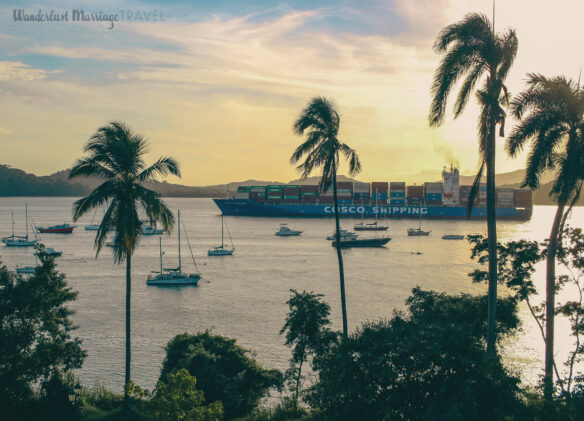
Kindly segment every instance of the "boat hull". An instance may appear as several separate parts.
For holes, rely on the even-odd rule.
[[[2,239],[2,242],[8,247],[32,247],[36,245],[37,241],[38,240],[24,241],[15,240],[7,239]]]
[[[48,233],[65,234],[69,234],[73,232],[73,227],[70,227],[66,228],[54,228],[56,229],[50,228],[38,228],[39,233]]]
[[[87,231],[98,231],[99,229],[99,225],[88,225],[83,228]]]
[[[147,279],[146,284],[150,286],[176,286],[197,285],[201,277],[198,275],[191,275],[189,276],[164,276],[162,277],[158,276]]]
[[[231,255],[233,254],[233,250],[219,249],[214,249],[212,250],[208,250],[208,256],[224,256]]]
[[[340,248],[363,247],[381,247],[389,242],[392,238],[387,237],[383,238],[358,239],[352,240],[340,240]],[[331,243],[333,247],[336,247],[336,241],[334,241]]]
[[[224,215],[235,216],[280,217],[304,217],[308,218],[323,217],[334,217],[334,205],[325,204],[269,204],[243,199],[212,199]],[[456,206],[426,206],[356,205],[341,205],[338,213],[344,218],[356,218],[382,216],[387,218],[444,219],[467,219],[466,207]],[[527,220],[531,218],[532,208],[527,208],[513,207],[509,208],[496,208],[497,219],[520,220]],[[473,208],[470,219],[486,219],[487,213],[486,208]]]

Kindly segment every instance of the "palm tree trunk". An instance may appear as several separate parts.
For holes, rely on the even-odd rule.
[[[495,155],[496,144],[495,140],[496,122],[493,111],[489,129],[486,161],[487,171],[487,217],[488,239],[489,268],[488,277],[488,304],[487,327],[487,354],[494,356],[496,352],[496,315],[497,293],[497,241],[496,218]]]
[[[130,325],[131,317],[131,255],[128,253],[126,257],[127,261],[126,270],[126,350],[125,373],[124,398],[124,407],[128,409],[129,401],[129,391],[128,389],[130,381],[131,353],[131,323]]]
[[[546,329],[545,352],[544,389],[544,395],[546,402],[550,402],[553,396],[554,335],[555,297],[555,271],[556,257],[558,245],[561,234],[559,229],[565,206],[565,202],[559,203],[553,223],[550,235],[546,261]]]
[[[348,337],[347,316],[346,309],[345,290],[343,262],[340,241],[340,226],[337,194],[336,163],[334,156],[333,158],[333,164],[334,168],[333,175],[333,192],[335,216],[336,230],[336,247],[339,267],[341,302],[342,311],[343,331],[343,338],[345,341]]]

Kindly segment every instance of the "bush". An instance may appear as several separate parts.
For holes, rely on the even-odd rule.
[[[319,377],[308,398],[313,407],[321,409],[329,420],[389,420],[397,419],[420,420],[497,420],[516,413],[521,407],[518,384],[519,380],[506,372],[498,359],[490,361],[484,349],[486,326],[486,297],[450,296],[416,288],[406,302],[408,309],[407,314],[396,312],[391,320],[367,324],[348,339],[314,361]],[[498,329],[501,334],[509,333],[519,325],[513,300],[507,299],[498,302]]]
[[[200,389],[208,402],[220,401],[223,405],[226,419],[247,415],[258,405],[261,398],[267,395],[269,388],[282,386],[282,374],[276,370],[266,370],[247,354],[250,352],[237,345],[234,340],[212,334],[208,331],[194,335],[184,333],[177,336],[169,342],[166,349],[167,353],[161,372],[160,380],[166,382],[169,375],[181,369],[186,369],[190,375],[196,378]]]

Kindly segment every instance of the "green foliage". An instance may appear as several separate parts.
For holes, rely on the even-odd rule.
[[[71,337],[71,332],[74,328],[70,319],[74,311],[67,309],[67,304],[76,299],[77,293],[68,286],[64,275],[56,271],[53,259],[46,254],[43,245],[38,245],[37,249],[40,260],[40,265],[32,276],[24,278],[10,271],[4,265],[0,266],[0,405],[6,411],[8,407],[18,406],[32,397],[32,386],[39,381],[46,381],[63,371],[81,367],[86,354],[82,349],[80,339]]]
[[[299,406],[296,400],[285,396],[282,401],[274,407],[268,408],[258,408],[250,416],[238,421],[299,421],[308,419],[308,414],[307,410]]]
[[[330,322],[329,318],[330,306],[322,300],[323,295],[305,291],[301,293],[291,288],[291,298],[287,301],[289,312],[284,325],[279,334],[286,334],[286,345],[292,348],[292,356],[290,360],[290,368],[286,375],[290,389],[294,392],[294,398],[297,403],[302,379],[302,365],[310,358],[323,352],[330,346],[336,335],[329,330]]]
[[[84,405],[93,407],[104,410],[111,410],[120,406],[123,401],[123,395],[112,392],[103,385],[98,383],[91,388],[85,388],[82,390],[81,397],[84,403]]]
[[[584,360],[584,280],[584,235],[581,229],[567,227],[563,232],[558,249],[557,258],[560,265],[564,267],[566,273],[558,277],[555,284],[555,291],[556,295],[565,288],[571,287],[573,299],[556,305],[554,311],[556,315],[564,316],[570,324],[572,335],[574,339],[574,349],[570,353],[564,365],[566,369],[564,376],[558,369],[554,360],[554,369],[556,373],[557,383],[564,397],[570,395],[579,387],[579,381],[583,380],[574,371],[576,362]],[[537,295],[537,291],[531,279],[535,271],[535,265],[546,258],[549,241],[539,244],[535,241],[517,240],[498,245],[499,281],[513,291],[515,300],[525,302],[539,328],[543,341],[546,341],[545,326],[546,303],[542,303],[538,305],[533,303],[533,297]],[[473,246],[472,255],[480,264],[484,265],[488,263],[487,241],[482,235],[471,235],[468,240]],[[486,281],[487,272],[477,269],[468,275],[476,282]]]
[[[507,373],[498,358],[486,357],[485,344],[487,298],[466,295],[452,296],[415,288],[406,302],[407,313],[395,312],[391,320],[366,324],[348,339],[333,347],[330,351],[315,359],[315,367],[318,373],[318,382],[311,390],[309,401],[313,407],[322,410],[327,420],[389,420],[397,419],[420,420],[483,420],[503,419],[505,415],[512,415],[520,407],[518,380]],[[510,335],[519,325],[514,300],[501,298],[498,303],[500,332]]]
[[[160,381],[157,383],[155,393],[152,399],[144,401],[141,406],[142,410],[156,419],[163,421],[220,421],[223,417],[223,407],[221,402],[214,402],[204,406],[205,401],[203,392],[196,389],[196,379],[190,375],[186,369],[181,369],[174,373],[169,373],[166,377],[166,382]]]
[[[197,379],[199,388],[203,391],[206,400],[212,402],[219,401],[223,403],[225,417],[228,419],[249,414],[258,404],[261,398],[267,395],[269,388],[274,387],[281,387],[282,379],[281,373],[276,370],[266,370],[247,354],[250,352],[237,345],[234,340],[212,334],[207,331],[196,335],[186,334],[178,335],[169,342],[166,348],[167,354],[161,372],[160,380],[166,382],[169,375],[181,369],[185,369]]]

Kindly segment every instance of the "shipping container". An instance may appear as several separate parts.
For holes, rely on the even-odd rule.
[[[266,192],[266,186],[252,186],[250,190],[250,192]]]
[[[306,195],[302,195],[301,198],[301,203],[312,204],[317,202],[317,196],[315,195],[310,196]]]
[[[265,193],[259,192],[251,192],[250,195],[250,199],[253,200],[257,202],[261,202],[261,203],[265,202],[266,198],[266,197]]]
[[[422,186],[407,186],[407,197],[410,198],[423,198],[424,196],[424,187]]]
[[[238,186],[237,191],[239,193],[249,193],[251,189],[251,186]]]
[[[515,190],[514,193],[514,198],[515,206],[522,207],[531,207],[532,205],[532,191],[530,190],[525,189],[523,190]]]
[[[390,199],[390,205],[396,205],[401,206],[406,204],[406,203],[405,199],[392,199],[394,198]]]
[[[423,198],[419,197],[408,197],[407,200],[407,204],[410,205],[416,206],[424,204],[423,203]]]
[[[442,182],[427,182],[425,183],[424,184],[424,190],[425,194],[432,193],[442,193],[443,191],[443,186]]]
[[[390,192],[390,198],[405,198],[405,190],[398,191],[392,190]]]
[[[353,192],[356,193],[365,193],[369,194],[370,192],[370,185],[369,183],[355,182],[353,184]]]
[[[405,190],[406,188],[406,183],[404,182],[391,182],[390,185],[390,191],[399,190]]]
[[[385,194],[386,198],[389,190],[389,183],[387,182],[374,182],[372,183],[371,184],[371,195],[381,195]]]
[[[250,193],[248,192],[239,192],[235,194],[234,199],[245,199],[249,200],[250,197]]]
[[[304,185],[300,186],[301,193],[308,192],[317,192],[318,190],[318,186],[316,185]]]

